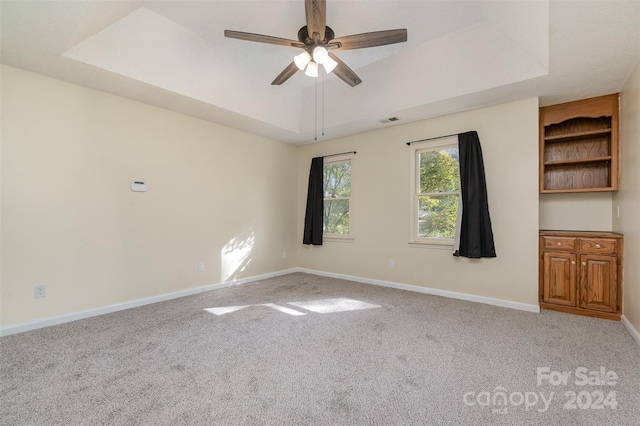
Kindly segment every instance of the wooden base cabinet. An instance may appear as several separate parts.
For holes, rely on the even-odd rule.
[[[541,308],[583,315],[616,320],[620,320],[622,293],[621,278],[623,238],[621,234],[601,232],[540,231],[540,269],[539,278],[540,304]]]
[[[550,303],[563,306],[576,307],[576,254],[556,252],[544,252],[543,257],[543,264],[544,276],[542,294],[543,296],[542,301],[545,303]]]

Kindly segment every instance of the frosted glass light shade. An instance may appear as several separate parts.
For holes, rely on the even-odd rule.
[[[304,51],[298,55],[297,54],[294,58],[294,62],[297,67],[301,70],[304,70],[307,65],[311,61],[311,57],[309,53],[306,51]]]
[[[318,64],[312,61],[307,65],[305,73],[307,76],[314,77],[318,77]]]
[[[323,64],[323,66],[327,74],[330,74],[335,68],[338,64],[337,62],[330,57],[327,57],[327,58]]]
[[[328,56],[329,58],[327,49],[321,46],[317,46],[313,51],[313,60],[318,64],[322,64],[327,60]]]

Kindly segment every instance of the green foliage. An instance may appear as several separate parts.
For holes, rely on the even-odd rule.
[[[345,162],[329,163],[324,166],[324,214],[324,227],[323,232],[326,234],[334,234],[349,235],[349,199],[343,199],[351,197],[351,178],[350,161]]]
[[[420,193],[448,192],[460,190],[459,162],[457,149],[449,149],[447,150],[420,152]]]
[[[455,235],[458,203],[458,195],[444,195],[435,197],[423,196],[419,197],[418,234],[419,238],[434,238],[453,239]]]
[[[438,194],[438,193],[460,191],[459,163],[457,148],[437,151],[420,152],[420,192],[428,195],[418,196],[418,237],[423,238],[433,238],[454,239],[455,233],[459,195],[455,194]]]

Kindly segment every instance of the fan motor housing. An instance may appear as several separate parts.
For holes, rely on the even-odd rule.
[[[298,40],[306,45],[311,45],[315,41],[309,36],[307,27],[305,24],[298,32]],[[321,41],[326,43],[335,38],[335,33],[329,26],[325,26],[325,38]]]

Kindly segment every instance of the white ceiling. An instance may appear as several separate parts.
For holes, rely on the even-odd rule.
[[[273,1],[196,1],[174,0],[132,1],[60,1],[0,0],[1,58],[3,63],[287,142],[300,143],[329,139],[445,114],[540,95],[542,106],[620,91],[640,56],[640,1],[405,1],[327,1],[327,22],[337,37],[385,29],[408,28],[407,43],[335,53],[363,79],[363,83],[353,88],[332,75],[314,80],[299,72],[281,86],[270,86],[271,81],[291,62],[298,49],[225,38],[222,33],[227,29],[294,39],[305,18],[303,0]],[[384,124],[382,120],[398,116],[399,122]]]

